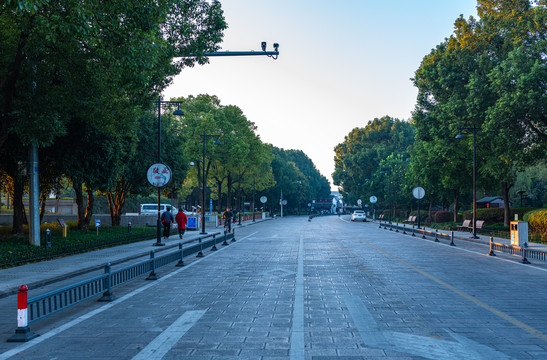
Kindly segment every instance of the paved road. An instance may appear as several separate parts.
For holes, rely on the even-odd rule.
[[[485,245],[460,242],[454,247],[381,229],[373,223],[351,223],[345,218],[331,217],[317,218],[310,222],[304,217],[277,219],[241,229],[238,233],[238,241],[200,259],[192,258],[185,267],[164,270],[157,281],[136,280],[116,291],[117,300],[107,304],[89,301],[52,317],[32,324],[31,329],[42,336],[23,344],[4,342],[13,333],[14,327],[1,332],[0,359],[323,359],[547,359],[547,311],[543,310],[547,299],[547,270],[544,264],[522,265],[517,258],[506,256],[488,257]],[[14,296],[0,300],[2,313]]]

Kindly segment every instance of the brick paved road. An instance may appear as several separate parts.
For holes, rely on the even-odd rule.
[[[453,247],[380,229],[372,223],[352,223],[337,217],[316,218],[310,223],[304,217],[279,219],[243,229],[238,234],[238,241],[200,260],[193,259],[186,267],[161,273],[158,281],[135,280],[130,286],[116,291],[117,300],[107,304],[90,301],[66,313],[32,324],[31,329],[42,336],[23,344],[0,342],[0,359],[324,359],[547,359],[547,312],[544,308],[547,298],[547,273],[544,266],[521,265],[517,258],[485,256],[487,249],[476,244],[463,244]]]

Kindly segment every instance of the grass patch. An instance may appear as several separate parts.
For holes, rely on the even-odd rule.
[[[69,228],[65,239],[61,228],[58,224],[47,224],[47,227],[42,225],[40,231],[41,246],[29,245],[28,229],[25,228],[25,235],[11,235],[11,226],[6,226],[0,227],[0,268],[5,268],[17,266],[32,262],[36,262],[90,251],[135,242],[152,239],[156,237],[156,229],[144,227],[133,227],[130,234],[127,227],[101,227],[97,235],[96,229],[92,228],[87,231],[79,231],[69,224]],[[51,229],[51,247],[48,247],[46,243],[46,228]]]

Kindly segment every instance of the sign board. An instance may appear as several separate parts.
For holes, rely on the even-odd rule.
[[[65,228],[63,227],[67,227],[65,220],[61,218],[59,218],[57,219],[59,223],[61,226],[61,227]]]
[[[267,199],[267,197],[265,196],[261,196],[260,199],[261,203],[264,203],[262,204],[266,203]]]
[[[101,221],[100,219],[96,219],[95,222],[95,227],[101,227]]]
[[[187,225],[188,229],[192,229],[193,230],[197,229],[198,225],[197,224],[197,217],[193,216],[189,216],[187,219]]]
[[[377,201],[377,197],[373,196],[372,195],[369,199],[372,204],[376,203]]]
[[[163,187],[169,183],[171,179],[172,174],[170,169],[166,164],[157,163],[149,167],[147,173],[147,177],[150,184],[154,186],[159,188]]]
[[[422,199],[425,195],[425,190],[421,187],[415,187],[412,192],[414,197],[417,199]]]

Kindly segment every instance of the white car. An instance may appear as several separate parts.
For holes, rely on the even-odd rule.
[[[366,215],[364,211],[362,210],[356,210],[352,213],[351,217],[351,221],[366,221]]]

